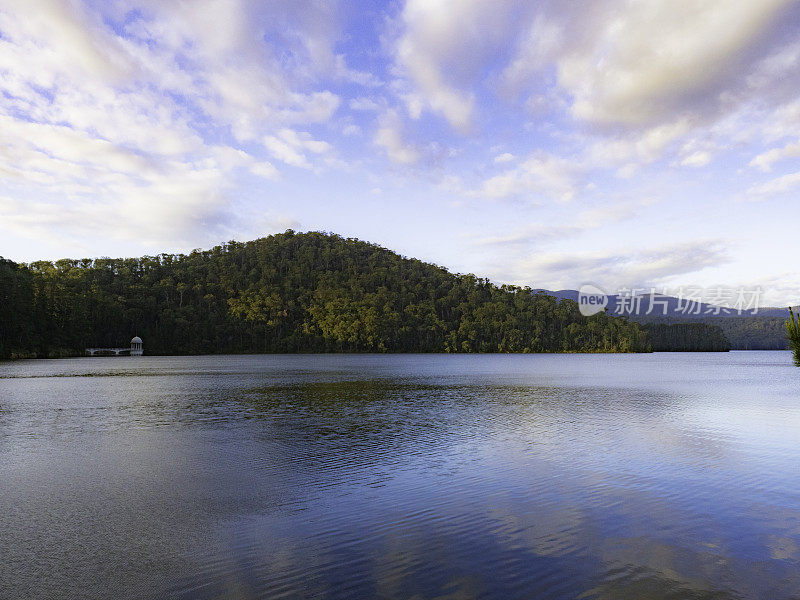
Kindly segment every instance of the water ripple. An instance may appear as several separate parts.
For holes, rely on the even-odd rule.
[[[799,378],[786,353],[732,353],[727,355],[585,356],[430,356],[222,357],[115,359],[5,363],[0,373],[0,598],[344,598],[650,598],[795,598],[800,596],[800,476],[796,468],[800,438]]]

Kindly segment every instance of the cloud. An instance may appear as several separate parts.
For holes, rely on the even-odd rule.
[[[794,97],[800,78],[794,67],[800,48],[788,23],[800,17],[800,8],[790,0],[766,0],[761,4],[745,0],[709,0],[698,5],[660,0],[644,2],[601,0],[578,3],[533,3],[511,0],[486,3],[475,0],[406,1],[395,23],[397,31],[389,48],[394,52],[397,97],[405,103],[412,118],[419,118],[425,109],[444,117],[457,132],[472,132],[478,111],[487,112],[487,104],[478,101],[484,97],[499,97],[515,115],[531,106],[539,116],[548,110],[567,111],[576,129],[591,132],[603,155],[625,167],[623,175],[662,157],[673,145],[690,135],[697,136],[738,111],[761,111],[765,102],[777,110]],[[711,153],[705,148],[681,156],[676,163],[697,168],[711,163]]]
[[[530,156],[517,167],[507,170],[484,181],[480,188],[474,190],[469,194],[495,199],[517,196],[532,196],[535,201],[541,197],[554,199],[561,202],[569,202],[575,195],[579,184],[580,174],[576,164],[572,161],[545,153],[537,152]]]
[[[744,83],[741,72],[759,70],[750,81],[751,88],[773,80],[792,65],[793,49],[774,49],[790,36],[773,38],[772,26],[792,8],[791,0],[767,0],[757,3],[746,0],[710,0],[699,5],[667,0],[539,4],[503,0],[489,4],[474,0],[406,1],[399,20],[402,31],[394,48],[400,73],[410,79],[425,106],[443,115],[458,130],[468,130],[473,117],[476,85],[496,78],[507,93],[541,90],[541,81],[552,79],[571,99],[571,113],[579,120],[600,124],[651,126],[686,115],[698,117],[725,105],[725,91],[739,91]],[[504,63],[498,73],[491,72]]]
[[[787,144],[781,148],[774,148],[760,154],[751,160],[749,164],[751,166],[757,167],[763,171],[770,171],[774,163],[787,158],[800,157],[800,141]]]
[[[519,247],[536,246],[549,241],[570,238],[582,232],[585,228],[575,225],[545,225],[537,224],[511,233],[484,237],[477,240],[475,244],[479,246],[502,247]]]
[[[511,61],[502,71],[499,78],[506,93],[517,95],[534,85],[537,77],[544,69],[556,59],[560,50],[564,45],[566,32],[563,27],[549,19],[544,14],[540,13],[535,15],[527,29],[523,31],[516,44],[515,54]],[[533,106],[538,102],[534,101]]]
[[[710,154],[705,151],[696,151],[683,158],[680,164],[683,166],[697,167],[701,167],[706,165],[710,162],[711,158]]]
[[[267,161],[254,161],[249,170],[256,176],[266,179],[273,179],[278,178],[279,172],[272,164]]]
[[[647,164],[656,161],[663,155],[664,151],[692,129],[687,119],[679,119],[675,121],[655,126],[633,134],[623,133],[613,136],[605,136],[595,137],[584,154],[584,160],[586,164],[595,167],[614,167],[631,163],[640,164]]]
[[[50,87],[57,83],[58,75],[90,77],[94,79],[117,80],[131,75],[133,66],[119,40],[105,29],[99,16],[90,12],[80,5],[58,0],[33,0],[23,3],[4,0],[0,5],[0,30],[3,31],[1,60],[4,68],[12,65],[18,58],[41,67],[40,71],[24,74],[39,86]]]
[[[353,123],[348,123],[350,124],[345,125],[342,130],[342,134],[349,137],[354,136],[359,136],[363,133],[361,127]]]
[[[502,273],[500,279],[520,284],[551,289],[576,288],[587,282],[597,282],[606,289],[637,288],[646,288],[663,285],[677,277],[695,273],[710,267],[714,267],[729,261],[727,246],[723,240],[702,240],[623,252],[607,251],[589,252],[539,252],[534,256],[516,261]]]
[[[397,68],[402,75],[408,78],[418,93],[407,95],[410,115],[418,115],[422,105],[444,116],[453,128],[463,133],[470,132],[476,99],[469,89],[479,75],[486,61],[503,39],[512,16],[510,10],[514,3],[508,0],[498,0],[489,3],[478,0],[456,0],[432,2],[425,0],[407,0],[400,16],[402,32],[394,45]]]
[[[274,136],[266,136],[263,141],[264,145],[273,157],[287,164],[311,170],[312,166],[308,160],[307,153],[320,155],[329,153],[332,149],[329,143],[313,139],[308,132],[297,132],[290,129],[283,129]]]
[[[400,118],[395,110],[389,110],[380,117],[379,126],[374,139],[375,145],[384,149],[387,155],[394,163],[404,165],[409,165],[417,163],[422,157],[422,152],[416,147],[405,142],[403,139],[401,131],[402,124]]]
[[[104,186],[108,193],[115,195],[116,201],[110,204],[83,194],[77,186],[70,189],[70,202],[65,204],[55,195],[26,202],[7,198],[0,205],[3,227],[12,229],[16,234],[37,239],[58,239],[65,241],[94,237],[105,238],[110,235],[120,241],[134,241],[150,246],[169,240],[170,245],[177,243],[188,243],[199,238],[206,240],[226,231],[231,223],[221,173],[213,168],[199,170],[187,169],[178,172],[178,165],[173,165],[169,176],[151,177],[145,185],[133,186],[124,177],[118,180],[106,179]]]
[[[361,111],[378,111],[381,107],[382,104],[373,99],[368,97],[359,97],[350,100],[349,105],[352,110]]]
[[[587,231],[599,229],[609,224],[627,220],[637,216],[640,209],[653,204],[652,200],[632,202],[623,202],[581,210],[570,216],[569,222],[565,224],[543,224],[539,223],[497,236],[479,237],[476,241],[477,246],[483,246],[513,248],[538,248],[549,242],[573,238]]]
[[[761,184],[750,187],[747,191],[747,195],[754,197],[763,197],[781,194],[786,192],[800,184],[800,172],[794,172],[778,177]]]
[[[58,237],[65,240],[94,236],[104,237],[111,235],[122,240],[137,240],[150,245],[181,242],[188,243],[193,239],[213,240],[216,234],[227,232],[235,221],[242,225],[241,217],[231,214],[230,180],[233,173],[246,171],[262,178],[275,178],[278,172],[270,163],[229,147],[214,147],[200,160],[188,162],[172,160],[143,167],[135,162],[129,165],[124,155],[116,161],[103,159],[89,153],[55,157],[36,151],[18,153],[15,161],[3,160],[0,169],[8,179],[28,184],[21,197],[30,196],[29,200],[6,201],[0,214],[3,227],[21,235],[36,238]],[[80,153],[80,145],[71,148]]]
[[[281,175],[265,154],[285,163],[310,168],[312,156],[333,154],[332,146],[292,127],[329,122],[342,100],[325,85],[335,78],[350,82],[364,78],[333,50],[340,34],[335,4],[282,0],[266,5],[243,0],[200,0],[190,3],[135,0],[125,3],[84,3],[67,0],[33,0],[23,3],[0,0],[0,186],[27,202],[4,201],[2,227],[22,235],[42,236],[51,227],[66,239],[98,234],[111,223],[120,239],[160,240],[169,244],[226,231],[235,220],[242,226],[248,219],[231,215],[230,189],[246,176],[272,181]],[[267,141],[259,156],[232,146],[262,138]],[[57,227],[52,215],[64,216]]]
[[[146,1],[129,3],[123,15],[115,14],[112,3],[93,6],[94,12],[75,3],[58,0],[40,0],[25,4],[30,14],[20,13],[16,2],[14,9],[2,13],[3,31],[15,32],[5,46],[9,55],[23,60],[5,63],[16,78],[23,77],[41,87],[54,88],[57,95],[88,75],[96,85],[116,90],[145,85],[178,94],[214,120],[229,124],[239,139],[253,139],[259,126],[277,121],[284,124],[328,120],[338,106],[339,98],[328,90],[300,91],[310,77],[338,61],[333,52],[334,35],[324,22],[329,10],[313,3],[276,2],[272,8],[255,7],[245,0],[199,0],[190,6],[182,3]],[[293,22],[290,31],[303,31],[301,36],[276,35],[280,48],[265,42],[265,33],[273,33],[293,15],[299,22]],[[117,25],[116,31],[107,25],[109,21]]]
[[[572,39],[556,61],[558,83],[573,96],[572,114],[585,121],[642,126],[673,119],[676,114],[700,114],[717,109],[724,100],[722,91],[738,89],[742,70],[764,53],[762,43],[770,33],[770,27],[791,3],[786,0],[768,0],[756,3],[745,0],[718,0],[695,4],[676,4],[667,0],[633,3],[618,3],[612,7],[606,6],[602,16],[591,10],[585,12],[584,19],[595,19],[593,27],[582,30],[586,37]]]
[[[761,306],[785,307],[790,305],[796,307],[800,305],[800,291],[797,285],[797,272],[793,270],[755,277],[750,280],[745,280],[731,283],[733,288],[738,289],[754,290],[759,289],[763,291],[759,304]]]

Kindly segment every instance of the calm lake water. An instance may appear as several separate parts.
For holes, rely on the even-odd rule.
[[[788,352],[734,352],[726,354],[572,355],[360,355],[98,358],[0,363],[0,598],[415,598],[586,598],[609,599],[712,598],[800,598],[800,375]]]

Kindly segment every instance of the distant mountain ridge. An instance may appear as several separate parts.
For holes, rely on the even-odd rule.
[[[617,316],[627,316],[635,320],[638,317],[660,317],[694,319],[702,319],[710,317],[773,317],[788,318],[788,308],[766,307],[759,307],[755,309],[746,308],[741,311],[710,303],[698,302],[689,303],[686,299],[660,294],[652,294],[653,305],[651,309],[651,297],[650,293],[636,294],[636,302],[631,302],[630,298],[615,294],[606,295],[609,300],[607,310],[609,314]],[[538,288],[535,292],[541,292],[559,299],[567,299],[578,302],[579,298],[579,290],[560,290],[554,291]]]
[[[630,313],[631,303],[626,298],[622,307],[626,312],[622,316],[627,316],[629,320],[645,325],[655,324],[701,323],[720,327],[731,344],[731,350],[784,350],[789,348],[785,327],[785,323],[788,316],[788,308],[764,307],[757,310],[743,310],[741,314],[734,310],[708,303],[700,303],[693,305],[689,311],[680,310],[681,302],[678,297],[654,294],[655,305],[651,311],[649,294],[641,296],[640,305],[633,304],[634,311]],[[578,302],[579,290],[564,290],[552,291],[541,289],[536,291],[560,299],[566,299]],[[620,295],[609,295],[607,311],[610,315],[619,315],[616,311],[620,301]]]

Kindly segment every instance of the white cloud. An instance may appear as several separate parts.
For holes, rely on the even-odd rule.
[[[539,246],[552,241],[559,241],[574,237],[588,231],[598,229],[610,224],[630,219],[636,216],[641,208],[654,204],[654,200],[646,200],[637,202],[621,202],[582,210],[570,216],[567,223],[534,224],[499,236],[480,237],[476,243],[480,246],[504,246],[508,247],[517,246]]]
[[[362,131],[361,127],[353,123],[351,123],[344,126],[342,130],[342,134],[349,137],[362,135]]]
[[[77,240],[88,237],[107,237],[112,231],[115,238],[152,245],[169,240],[171,244],[178,242],[188,243],[197,238],[208,239],[225,230],[230,221],[223,171],[212,166],[205,168],[174,163],[169,165],[168,173],[153,174],[139,184],[127,177],[103,177],[101,187],[104,193],[100,197],[114,197],[114,202],[103,201],[94,194],[81,193],[87,188],[95,193],[97,182],[93,186],[69,185],[59,195],[60,185],[41,199],[27,201],[6,199],[0,207],[0,220],[4,228],[11,228],[16,234],[41,239]],[[70,202],[63,203],[63,193],[68,195]]]
[[[791,305],[797,307],[800,303],[800,290],[797,285],[797,277],[796,270],[791,270],[745,280],[734,282],[730,284],[734,289],[755,290],[761,289],[763,293],[759,300],[759,306],[783,307]]]
[[[454,0],[433,2],[426,0],[407,0],[400,16],[402,32],[395,45],[396,59],[399,71],[409,78],[418,94],[409,94],[408,112],[413,116],[424,106],[443,115],[454,128],[465,133],[471,129],[475,102],[474,94],[464,89],[464,85],[473,83],[480,72],[487,57],[505,36],[511,16],[509,9],[514,3],[509,0],[486,2],[479,0]]]
[[[408,165],[416,163],[422,158],[422,152],[416,147],[405,142],[402,135],[401,130],[402,125],[399,117],[396,111],[390,109],[380,117],[378,129],[374,139],[375,145],[384,149],[388,157],[395,163],[403,165]]]
[[[585,230],[581,227],[573,225],[544,225],[537,224],[514,232],[483,237],[476,241],[476,245],[481,246],[509,247],[520,246],[537,246],[550,241],[573,237]]]
[[[552,198],[558,201],[567,202],[575,196],[581,175],[578,166],[572,161],[537,151],[517,167],[507,170],[484,181],[480,188],[470,194],[496,199],[512,196],[533,196],[535,201],[539,197]]]
[[[572,112],[578,118],[593,122],[644,125],[669,119],[686,111],[704,111],[720,103],[713,96],[728,87],[735,87],[740,79],[740,70],[750,51],[784,8],[791,4],[786,0],[766,0],[756,3],[746,0],[716,0],[698,4],[687,3],[677,4],[668,0],[622,4],[606,9],[600,17],[593,11],[586,11],[586,19],[595,19],[591,29],[585,29],[585,38],[573,41],[557,59],[558,81],[574,98]]]
[[[255,175],[265,179],[273,179],[278,178],[279,172],[272,164],[267,161],[256,161],[250,167],[250,171]]]
[[[500,80],[507,92],[515,95],[530,87],[535,81],[540,72],[557,58],[559,52],[565,42],[565,29],[541,13],[534,16],[531,23],[518,39],[515,50],[515,54],[510,63],[505,67],[500,75]],[[529,102],[533,107],[540,101]]]
[[[221,138],[245,141],[268,137],[272,155],[286,163],[309,167],[311,156],[332,154],[332,146],[290,126],[329,122],[341,102],[321,81],[337,77],[351,82],[363,78],[332,50],[339,36],[335,5],[280,0],[270,5],[257,5],[246,0],[198,0],[190,4],[152,0],[91,4],[67,0],[33,0],[23,3],[0,0],[0,184],[28,202],[5,201],[2,226],[21,235],[42,235],[54,224],[51,215],[64,216],[58,234],[75,239],[88,230],[96,234],[112,222],[119,238],[145,238],[165,243],[222,230],[238,218],[229,214],[229,190],[242,174],[270,180],[280,177],[272,162],[219,142]]]
[[[701,167],[706,165],[710,162],[711,158],[710,154],[705,151],[696,151],[683,158],[680,164],[684,166],[695,167]]]
[[[790,143],[781,148],[774,148],[759,154],[750,161],[749,165],[757,167],[763,171],[770,171],[774,163],[787,158],[800,157],[800,141],[796,142]]]
[[[81,76],[107,80],[117,80],[130,75],[133,67],[118,39],[104,28],[99,17],[86,10],[79,4],[74,4],[60,0],[34,0],[22,3],[4,0],[0,4],[0,28],[3,32],[1,62],[4,67],[12,66],[15,59],[22,58],[41,67],[39,71],[24,74],[41,87],[48,87],[57,83],[58,75]]]
[[[763,136],[766,141],[771,142],[778,140],[784,139],[800,129],[800,96],[775,107],[770,106],[766,112],[761,114],[757,114],[750,124],[751,128],[756,128]]]
[[[761,184],[753,186],[747,190],[747,194],[752,197],[762,197],[775,195],[784,193],[800,184],[800,172],[796,172],[783,175]]]
[[[96,85],[118,92],[135,85],[137,93],[154,87],[180,95],[217,121],[229,124],[241,139],[252,139],[264,124],[327,121],[339,105],[340,99],[327,89],[301,90],[315,73],[325,73],[343,61],[332,50],[338,34],[330,8],[313,2],[279,2],[259,7],[245,0],[201,0],[188,4],[147,0],[132,1],[118,15],[113,3],[93,6],[93,12],[67,0],[36,0],[0,11],[0,28],[14,34],[1,40],[4,46],[0,66],[15,81],[23,80],[43,88],[54,88],[57,96],[76,87],[82,91],[88,75]],[[107,26],[108,21],[121,21],[121,35]]]
[[[381,108],[381,104],[369,97],[360,97],[349,100],[349,106],[352,110],[361,111],[377,111]]]
[[[795,97],[797,86],[780,82],[794,79],[793,71],[800,46],[787,31],[779,30],[780,19],[796,18],[792,0],[708,0],[700,4],[655,0],[645,2],[600,0],[578,3],[531,3],[509,0],[487,3],[476,0],[407,0],[397,21],[393,46],[397,78],[394,88],[413,118],[419,118],[424,109],[440,114],[457,130],[468,133],[475,123],[476,111],[488,108],[477,104],[480,95],[498,94],[516,110],[530,108],[535,115],[543,115],[546,108],[568,111],[577,125],[589,125],[607,162],[614,160],[623,175],[662,157],[672,143],[699,132],[745,107],[752,111],[759,95],[777,108]],[[709,150],[699,148],[678,158],[675,164],[697,167],[708,165],[712,156]],[[521,106],[515,102],[520,95],[524,96]]]
[[[590,144],[584,159],[588,165],[598,167],[614,167],[631,163],[642,164],[652,163],[663,155],[664,151],[692,129],[687,119],[680,119],[673,122],[659,125],[634,133],[623,133],[616,136],[598,137]]]
[[[773,87],[777,82],[783,82],[791,85],[797,76],[796,69],[797,64],[800,59],[800,42],[794,41],[785,46],[780,46],[759,63],[746,78],[747,85],[752,89],[761,89]]]
[[[308,132],[297,132],[290,129],[283,129],[274,136],[266,136],[263,141],[264,145],[269,153],[275,158],[287,164],[311,170],[312,166],[307,157],[307,153],[322,155],[333,150],[330,144],[324,141],[314,140]]]
[[[707,268],[717,266],[728,261],[727,245],[720,240],[701,240],[628,251],[538,252],[533,256],[512,263],[502,275],[500,279],[523,285],[553,289],[576,288],[586,282],[601,282],[606,290],[615,290],[626,288],[644,289],[665,285],[676,278],[695,273]]]

